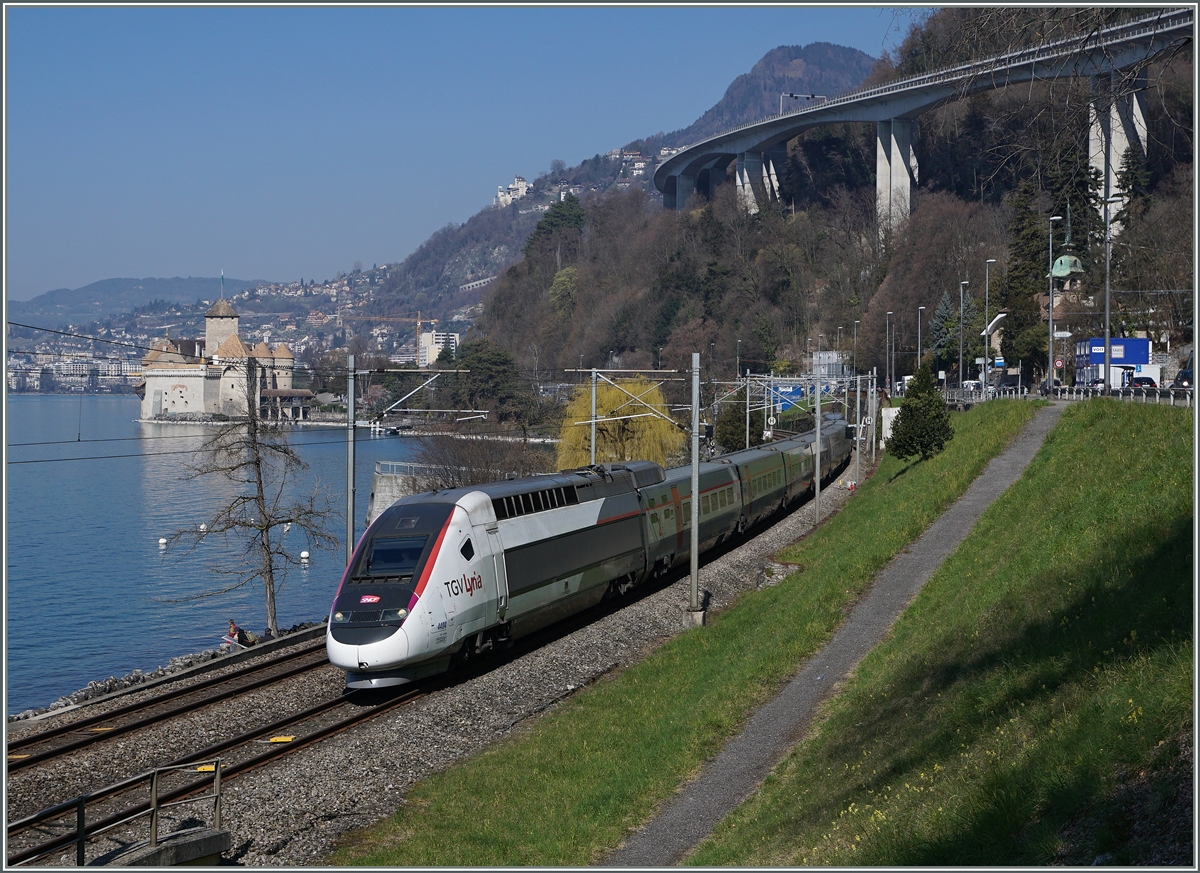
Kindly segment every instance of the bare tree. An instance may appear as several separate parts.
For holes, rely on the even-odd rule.
[[[496,481],[512,474],[521,476],[548,471],[554,458],[549,452],[533,449],[526,441],[513,437],[459,433],[434,434],[421,439],[415,455],[416,461],[427,468],[410,486],[414,491],[457,488]]]
[[[301,537],[305,549],[336,548],[339,539],[328,531],[329,523],[341,518],[316,483],[308,495],[291,501],[288,494],[308,467],[288,440],[283,422],[261,418],[258,400],[258,363],[253,357],[247,360],[246,398],[248,411],[245,420],[232,422],[221,427],[205,444],[188,468],[191,477],[221,477],[234,485],[234,495],[221,505],[207,520],[201,529],[180,529],[173,534],[170,541],[187,545],[186,555],[202,541],[220,537],[235,545],[230,564],[214,567],[214,571],[234,580],[226,586],[182,599],[191,600],[220,595],[259,581],[263,584],[268,631],[277,637],[276,596],[290,569],[300,566],[299,549]],[[286,536],[293,528],[299,528],[289,547]]]

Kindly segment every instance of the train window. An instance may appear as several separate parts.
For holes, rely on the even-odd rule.
[[[470,537],[461,545],[460,552],[466,561],[471,561],[475,553]]]
[[[533,507],[535,512],[545,510],[547,507],[544,501],[544,492],[534,492],[531,496]]]
[[[503,498],[495,498],[492,500],[495,515],[498,520],[506,519],[508,515]]]
[[[412,575],[426,543],[428,535],[403,537],[378,537],[373,540],[361,576],[379,576]]]
[[[709,495],[703,495],[701,503],[701,511],[702,515],[706,515],[710,514],[710,504]]]
[[[526,493],[521,495],[520,496],[520,502],[522,513],[531,513],[534,511],[531,494]]]
[[[690,527],[691,513],[691,506],[690,501],[686,501],[682,504],[683,526],[686,529]]]
[[[719,492],[719,503],[721,508],[727,507],[727,491],[724,489]]]

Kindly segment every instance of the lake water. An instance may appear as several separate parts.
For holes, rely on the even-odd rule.
[[[217,477],[187,478],[184,464],[213,432],[212,426],[138,423],[139,403],[137,397],[9,395],[7,399],[5,548],[6,562],[6,704],[9,714],[46,705],[92,681],[165,665],[174,656],[217,647],[230,619],[260,634],[266,625],[261,582],[201,600],[172,601],[229,586],[229,579],[213,569],[232,564],[236,551],[231,544],[209,541],[189,555],[159,548],[158,539],[179,529],[198,526],[233,486]],[[277,622],[282,629],[326,616],[345,562],[345,545],[335,550],[315,553],[308,568],[288,575],[277,596]],[[339,513],[346,507],[346,428],[304,426],[292,431],[291,440],[310,467],[298,488],[310,490],[315,478]],[[375,460],[410,460],[415,443],[393,436],[373,436],[359,428],[356,444],[356,539],[363,531]],[[344,517],[329,524],[340,541],[345,536]]]

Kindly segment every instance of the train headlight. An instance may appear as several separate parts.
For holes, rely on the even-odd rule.
[[[397,609],[388,609],[383,611],[381,618],[384,621],[400,621],[406,618],[408,614],[408,610],[405,608],[401,608]]]
[[[340,611],[336,611],[338,612],[333,613],[332,618],[334,622],[345,622],[349,620],[349,614]]]

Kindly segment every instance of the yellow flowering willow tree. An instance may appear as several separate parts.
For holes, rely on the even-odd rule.
[[[656,415],[648,414],[652,409],[664,415],[670,414],[661,390],[644,379],[618,380],[619,388],[604,381],[599,382],[596,389],[596,463],[610,463],[631,460],[650,460],[665,465],[668,459],[682,449],[687,435],[679,426]],[[557,450],[557,465],[559,469],[569,469],[586,465],[590,462],[591,416],[591,385],[584,385],[578,389],[566,409]]]

